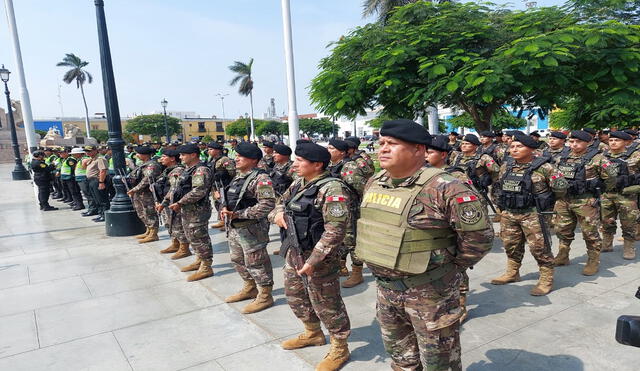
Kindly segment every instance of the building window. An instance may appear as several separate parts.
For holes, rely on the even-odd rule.
[[[97,125],[91,125],[91,129],[94,130],[99,130],[99,126]]]
[[[223,124],[222,122],[216,122],[216,131],[218,132],[222,132],[224,131]]]
[[[205,122],[198,122],[198,132],[206,132]]]

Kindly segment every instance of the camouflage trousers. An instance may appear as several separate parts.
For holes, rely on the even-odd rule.
[[[186,236],[182,223],[181,212],[173,212],[170,208],[166,208],[162,211],[165,213],[165,220],[167,220],[167,225],[169,234],[171,238],[176,239],[181,243],[188,243],[189,241]]]
[[[305,323],[315,323],[322,322],[332,336],[338,339],[347,339],[350,333],[350,321],[341,295],[339,277],[340,258],[339,254],[330,254],[323,261],[316,265],[313,273],[308,279],[308,291],[304,286],[302,279],[295,270],[291,251],[287,251],[286,264],[283,269],[284,277],[284,288],[287,301],[295,316]],[[311,252],[306,252],[304,259],[308,258]]]
[[[585,243],[588,251],[600,252],[602,245],[602,241],[599,231],[601,223],[600,218],[600,213],[594,197],[569,197],[571,198],[557,200],[554,209],[556,213],[554,223],[556,234],[560,241],[561,245],[569,247],[574,238],[576,226],[579,222]]]
[[[619,193],[607,192],[601,196],[601,208],[602,232],[613,235],[616,231],[616,219],[619,217],[621,225],[622,234],[625,239],[632,240],[636,240],[637,226],[640,216],[637,203],[637,195],[624,195]]]
[[[462,276],[460,286],[459,288],[461,297],[468,294],[470,288],[468,287],[470,286],[469,277],[467,273],[466,269],[460,273]]]
[[[435,371],[444,370],[462,370],[459,320],[462,314],[459,300],[460,296],[459,288],[462,275],[455,271],[439,280],[403,291],[393,290],[377,286],[377,319],[381,328],[383,343],[393,362],[394,369]]]
[[[269,239],[269,224],[266,219],[262,219],[257,223],[242,227],[231,227],[229,230],[228,240],[229,244],[231,261],[235,269],[243,280],[254,280],[258,286],[273,286],[273,270],[269,255],[266,249]]]
[[[183,230],[191,248],[200,259],[211,259],[213,254],[211,240],[208,231],[208,221],[211,215],[211,208],[209,203],[202,204],[202,206],[195,204],[184,205],[180,212]]]
[[[133,194],[132,201],[135,210],[138,216],[147,228],[159,228],[159,220],[158,215],[155,209],[155,202],[152,195],[150,191],[146,190],[142,190]]]
[[[537,262],[540,267],[545,267],[552,268],[554,257],[550,246],[545,245],[543,230],[536,211],[524,213],[516,213],[506,210],[501,213],[500,232],[507,257],[511,260],[521,263],[523,261],[525,240],[529,246],[529,250]]]

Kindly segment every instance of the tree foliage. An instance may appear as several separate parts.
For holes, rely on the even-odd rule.
[[[262,120],[256,120],[255,124],[256,128],[256,134],[261,136],[266,135],[275,135],[282,138],[282,135],[288,134],[288,127],[287,123],[285,123],[273,120],[264,121]]]
[[[309,136],[316,134],[326,137],[332,136],[338,129],[338,125],[334,124],[329,118],[303,118],[299,120],[299,127],[300,131]]]
[[[250,122],[249,119],[241,118],[226,125],[225,132],[228,136],[235,137],[243,137],[248,135]]]
[[[524,127],[528,124],[525,119],[516,117],[505,110],[502,110],[494,115],[492,122],[492,130],[516,129]],[[476,128],[475,122],[471,116],[467,113],[464,113],[448,120],[452,126],[458,128],[462,127],[467,128]]]
[[[235,61],[233,65],[229,66],[229,69],[236,74],[230,82],[230,86],[234,86],[239,82],[238,92],[242,95],[247,96],[251,94],[253,89],[252,70],[254,60],[252,57],[248,63],[244,63],[239,61]]]
[[[568,2],[581,19],[587,21],[592,21],[596,20],[600,21],[615,20],[629,24],[640,25],[640,2],[636,0],[572,0]]]
[[[331,54],[320,62],[321,71],[311,83],[311,99],[318,109],[327,114],[352,118],[368,109],[383,107],[383,113],[393,117],[415,117],[424,113],[426,107],[435,103],[463,110],[472,118],[477,130],[487,130],[496,114],[507,107],[545,113],[569,97],[579,97],[586,105],[602,100],[638,99],[640,92],[640,55],[638,45],[640,34],[637,28],[617,22],[591,22],[583,20],[569,7],[543,7],[522,11],[513,11],[487,4],[461,3],[434,4],[421,1],[395,9],[385,25],[371,24],[358,28],[335,43]]]
[[[140,115],[128,121],[125,128],[126,132],[137,135],[141,134],[144,135],[150,135],[156,139],[158,139],[165,135],[164,118],[164,114],[153,114],[149,115]],[[182,130],[180,123],[180,119],[169,116],[167,116],[167,124],[170,135],[180,134]]]
[[[109,140],[108,131],[106,130],[97,130],[95,129],[91,131],[91,133],[92,137],[98,141],[100,143],[105,143]]]

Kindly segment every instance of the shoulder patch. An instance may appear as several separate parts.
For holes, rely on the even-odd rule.
[[[328,196],[326,199],[327,202],[346,202],[346,197],[342,196]]]
[[[346,209],[343,205],[339,204],[333,204],[328,207],[328,213],[333,217],[339,218],[340,217],[344,216],[346,213]]]
[[[478,201],[479,198],[477,196],[473,195],[469,196],[459,197],[456,198],[456,202],[459,204],[465,203],[467,202]]]

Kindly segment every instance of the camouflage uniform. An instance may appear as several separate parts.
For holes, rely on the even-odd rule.
[[[458,152],[449,159],[449,165],[462,168],[466,171],[468,176],[474,181],[474,185],[480,190],[487,187],[486,185],[478,187],[479,186],[473,178],[489,178],[483,181],[489,183],[496,180],[500,169],[497,163],[491,156],[484,154],[476,154],[469,156],[465,155],[461,152]],[[475,169],[473,172],[467,168],[475,161]]]
[[[606,158],[610,160],[612,164],[618,171],[618,175],[624,175],[620,177],[620,182],[615,189],[611,189],[603,194],[601,198],[601,212],[603,239],[605,242],[605,247],[609,251],[613,237],[616,231],[616,220],[619,216],[622,230],[622,235],[625,240],[635,241],[637,232],[637,224],[640,218],[640,212],[638,211],[637,194],[623,194],[622,189],[631,184],[623,184],[628,175],[632,175],[640,173],[640,151],[637,150],[630,153],[624,150],[622,152],[615,154],[606,149],[603,153]],[[621,165],[617,161],[624,161],[626,164],[627,171],[621,171]]]
[[[570,185],[566,196],[557,200],[554,208],[555,216],[554,222],[556,235],[560,241],[559,249],[562,255],[568,255],[571,243],[574,238],[574,231],[577,223],[579,223],[586,245],[588,255],[598,261],[602,243],[599,231],[601,222],[598,201],[592,189],[581,194],[573,188],[572,183],[576,173],[572,168],[572,164],[581,163],[590,152],[577,155],[572,152],[558,160],[558,168],[568,181]],[[585,180],[594,183],[600,181],[604,182],[602,191],[615,187],[615,171],[610,162],[600,154],[595,154],[584,166]]]
[[[178,179],[178,187],[182,188],[186,188],[187,192],[183,194],[177,202],[181,207],[180,211],[182,224],[186,237],[197,256],[200,260],[211,259],[213,254],[211,241],[208,231],[207,223],[211,215],[211,206],[209,197],[212,181],[212,174],[210,169],[203,163],[198,163],[185,169]]]
[[[543,151],[543,155],[549,157],[550,157],[550,162],[556,166],[560,158],[561,157],[570,151],[570,147],[564,146],[558,149],[553,149],[549,147]]]
[[[227,189],[227,199],[230,204],[226,206],[229,211],[234,211],[238,213],[238,218],[232,220],[228,236],[231,260],[235,269],[245,281],[254,281],[260,287],[273,286],[273,274],[272,265],[266,249],[269,239],[269,223],[266,218],[275,205],[275,193],[272,186],[272,182],[267,174],[260,170],[255,169],[248,172],[238,172],[236,176]],[[232,191],[241,192],[240,188],[236,190],[233,186],[239,182],[249,182],[240,187],[246,187],[246,192],[235,197],[242,197],[232,204],[233,200]]]
[[[141,180],[130,190],[133,191],[132,202],[138,216],[140,218],[147,228],[158,228],[159,224],[159,220],[158,215],[155,209],[155,202],[153,194],[151,193],[150,186],[162,171],[161,166],[154,160],[149,160],[133,171],[130,177]]]
[[[221,181],[224,186],[227,186],[231,180],[235,177],[236,174],[235,161],[230,159],[230,158],[221,154],[221,155],[210,160],[209,165],[212,170],[213,178],[215,180]],[[220,212],[220,205],[219,201],[214,199],[214,205],[217,211]],[[212,196],[214,192],[219,191],[216,186],[214,181],[212,184]]]
[[[423,168],[414,175],[397,183],[381,171],[370,180],[365,191],[363,203],[363,216],[358,222],[359,231],[357,249],[378,280],[377,303],[377,319],[380,325],[384,344],[393,361],[392,368],[411,370],[462,370],[459,332],[459,321],[463,313],[460,304],[460,291],[461,271],[476,264],[492,247],[494,233],[483,205],[472,190],[452,176],[434,169]],[[427,242],[436,245],[422,254],[427,254],[426,267],[419,267],[424,273],[409,274],[399,270],[374,264],[367,258],[370,244],[366,239],[366,233],[374,234],[367,223],[368,218],[365,212],[370,208],[379,212],[396,208],[394,212],[388,211],[390,218],[406,215],[408,226],[404,233],[420,233],[435,236]],[[410,192],[418,191],[412,203],[407,205],[410,200],[404,200],[406,206],[390,202],[387,195],[377,194],[378,190],[391,190],[405,187]],[[436,236],[445,236],[453,245],[438,244]],[[418,183],[424,175],[428,175],[422,184]]]
[[[268,173],[275,165],[274,154],[264,154],[262,158],[259,162],[257,167],[266,170]]]
[[[349,214],[348,204],[350,193],[341,181],[331,179],[319,186],[313,203],[315,210],[320,212],[324,221],[323,230],[319,239],[310,249],[303,251],[303,260],[314,267],[314,273],[308,277],[308,289],[305,289],[302,279],[297,275],[296,266],[291,249],[287,251],[283,270],[285,294],[289,305],[296,316],[304,323],[315,323],[322,322],[329,332],[331,336],[337,339],[347,339],[350,333],[350,321],[341,295],[339,277],[340,258],[342,254],[344,237],[348,228]],[[309,190],[311,186],[328,178],[330,174],[326,172],[308,182],[303,178],[298,178],[282,196],[282,202],[269,214],[269,220],[273,222],[277,214],[284,211],[291,199]]]
[[[182,215],[182,210],[176,212],[168,208],[169,205],[174,203],[174,194],[178,189],[180,176],[182,175],[185,170],[184,166],[178,165],[169,169],[167,174],[169,189],[163,200],[162,205],[166,208],[162,211],[166,212],[167,218],[167,223],[169,235],[173,238],[178,240],[182,244],[188,243],[189,241],[186,235],[183,227],[181,213]]]
[[[362,170],[367,179],[374,175],[375,171],[375,164],[372,158],[363,150],[356,150],[352,159],[356,160],[359,166]]]
[[[273,187],[277,198],[280,198],[286,190],[290,186],[294,179],[294,170],[292,166],[294,162],[289,161],[281,164],[276,163],[270,173],[270,177],[273,182]]]

